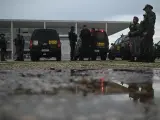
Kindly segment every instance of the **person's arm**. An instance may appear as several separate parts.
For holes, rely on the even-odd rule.
[[[70,41],[71,39],[71,32],[68,32],[68,37]]]
[[[156,18],[156,16],[154,12],[153,12],[148,15],[148,20],[149,24],[148,22],[148,28],[147,32],[149,32],[149,31],[154,29]]]
[[[140,23],[136,24],[136,31],[132,32],[131,31],[131,35],[139,35],[140,33],[140,24],[138,24]]]
[[[79,37],[82,39],[83,33],[82,34],[83,30],[81,30],[80,33]]]

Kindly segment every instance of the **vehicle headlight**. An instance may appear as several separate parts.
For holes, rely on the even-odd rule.
[[[38,45],[38,40],[34,40],[33,43],[33,45]]]

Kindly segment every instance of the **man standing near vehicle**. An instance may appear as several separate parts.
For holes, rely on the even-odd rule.
[[[86,25],[84,25],[83,28],[80,33],[80,37],[82,41],[82,45],[84,48],[88,48],[89,50],[87,51],[90,51],[91,39],[91,33],[89,29],[88,29]],[[84,53],[84,50],[83,52],[82,50],[83,53],[81,54],[82,56],[80,58],[82,57]],[[90,55],[89,58],[90,60]]]
[[[143,10],[146,12],[146,18],[144,20],[145,24],[144,28],[145,27],[144,31],[143,32],[144,40],[143,38],[144,48],[144,58],[145,62],[154,62],[153,59],[153,36],[155,32],[154,29],[155,29],[156,15],[152,10],[153,10],[153,7],[151,5],[147,4],[144,8]]]
[[[134,60],[135,55],[137,48],[136,50],[137,46],[137,43],[136,42],[137,38],[136,37],[140,35],[138,33],[139,29],[139,25],[138,21],[139,23],[139,18],[135,16],[134,16],[133,20],[133,24],[132,22],[129,27],[130,31],[129,30],[128,36],[129,36],[131,40],[130,41],[130,46],[131,44],[130,49],[130,55],[131,53],[130,61],[133,62]]]
[[[5,56],[7,44],[6,40],[4,36],[6,35],[4,34],[0,34],[0,46],[1,52],[0,50],[1,56],[0,54],[1,58],[1,61],[5,61]]]
[[[75,46],[75,45],[77,41],[77,33],[76,35],[74,26],[71,26],[70,32],[68,34],[69,38],[70,46],[71,49],[69,50],[71,51],[70,54],[70,60],[73,61],[74,60]]]
[[[23,57],[24,53],[24,40],[23,36],[22,36],[19,34],[17,34],[17,36],[15,40],[14,39],[16,49],[16,53],[17,57],[16,61],[24,61],[24,55]]]

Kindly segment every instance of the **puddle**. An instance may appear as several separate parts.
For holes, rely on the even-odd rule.
[[[139,70],[117,69],[100,69],[102,70],[91,69],[71,70],[67,69],[63,70],[51,68],[50,70],[29,70],[25,71],[19,70],[8,70],[0,71],[0,119],[3,120],[15,120],[54,120],[52,119],[61,120],[125,120],[123,119],[132,120],[159,120],[160,118],[159,112],[160,104],[159,102],[160,98],[160,70]]]

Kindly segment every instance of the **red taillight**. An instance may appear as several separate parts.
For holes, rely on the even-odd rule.
[[[61,47],[61,43],[59,39],[58,42],[58,47]]]
[[[30,48],[32,48],[33,44],[33,42],[34,41],[30,40]]]
[[[100,32],[104,32],[104,30],[100,30]]]

